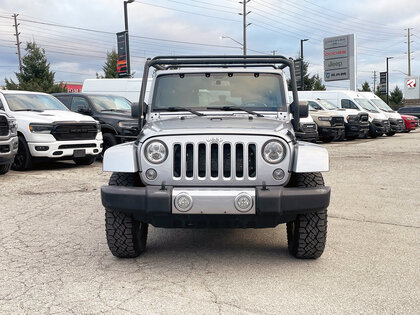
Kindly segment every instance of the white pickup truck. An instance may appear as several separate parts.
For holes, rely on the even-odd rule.
[[[80,165],[88,165],[93,163],[96,157],[102,150],[102,135],[99,123],[91,117],[72,112],[53,96],[44,93],[20,91],[6,91],[0,91],[0,101],[6,113],[13,116],[17,121],[18,127],[17,131],[19,140],[18,151],[13,163],[12,168],[15,170],[21,171],[30,169],[35,161],[41,159],[69,159]]]

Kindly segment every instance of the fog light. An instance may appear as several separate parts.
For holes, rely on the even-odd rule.
[[[250,210],[251,209],[253,205],[253,201],[251,196],[246,193],[242,193],[235,197],[235,207],[238,211],[242,212],[246,212]]]
[[[50,148],[47,146],[35,146],[35,150],[38,151],[46,151]]]
[[[282,180],[284,178],[285,174],[283,170],[279,168],[278,168],[273,171],[273,178],[276,180]]]
[[[147,169],[145,174],[147,179],[152,180],[156,179],[157,175],[157,171],[155,169],[151,168],[149,169]]]
[[[175,199],[175,206],[178,210],[182,212],[186,212],[190,210],[192,208],[193,202],[191,196],[185,193],[180,193]]]

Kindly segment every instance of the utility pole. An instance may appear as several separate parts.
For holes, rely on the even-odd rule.
[[[373,71],[373,92],[376,93],[376,71],[377,70]]]
[[[20,14],[13,14],[12,16],[14,19],[14,23],[16,24],[12,25],[15,27],[15,33],[14,35],[16,38],[17,51],[19,64],[19,70],[21,75],[23,74],[21,57],[20,46],[21,43],[19,39],[20,32],[19,34],[18,29],[19,23],[17,23],[17,16]]]
[[[411,76],[411,49],[410,45],[411,47],[410,38],[410,30],[412,29],[408,28],[407,29],[407,38],[408,48],[407,52],[408,58],[408,76]]]
[[[247,15],[251,13],[251,11],[249,11],[247,12],[246,8],[246,4],[252,0],[244,0],[240,2],[243,6],[243,12],[238,14],[243,16],[243,53],[245,57],[246,55],[246,49],[247,45],[246,40],[246,30],[248,26],[252,24],[253,23],[248,23],[247,25],[246,19]]]
[[[389,64],[388,66],[389,62],[389,59],[391,59],[394,57],[386,57],[386,85],[387,103],[389,106]]]
[[[126,50],[127,66],[128,77],[132,78],[131,77],[131,72],[130,59],[129,40],[128,25],[128,21],[127,4],[130,3],[134,2],[134,0],[128,0],[124,1],[124,14],[125,26],[125,30],[127,34],[126,41],[126,46],[127,52]]]

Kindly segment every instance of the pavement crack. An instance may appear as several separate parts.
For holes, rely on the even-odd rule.
[[[419,226],[406,225],[402,224],[393,223],[377,221],[372,220],[360,219],[355,219],[338,216],[329,215],[328,217],[331,218],[341,219],[344,220],[358,222],[369,223],[378,224],[396,226],[400,227],[415,228],[420,228]]]

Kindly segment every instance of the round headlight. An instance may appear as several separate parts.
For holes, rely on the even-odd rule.
[[[166,146],[163,142],[159,141],[151,141],[145,148],[144,152],[145,154],[146,159],[151,163],[155,164],[159,164],[165,161],[166,157],[167,159],[168,151]]]
[[[266,142],[262,149],[262,155],[265,161],[271,164],[275,164],[281,162],[285,156],[285,149],[283,145],[279,141],[275,140],[271,140],[267,142]]]

